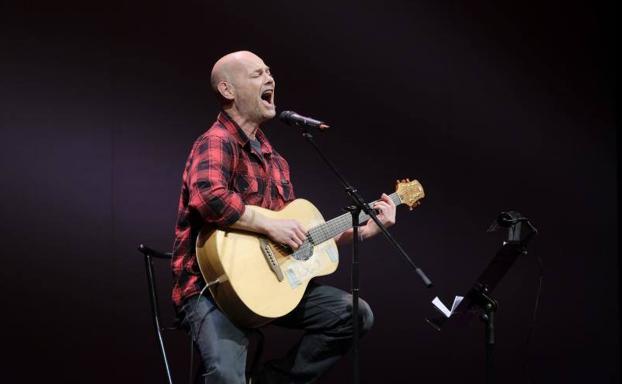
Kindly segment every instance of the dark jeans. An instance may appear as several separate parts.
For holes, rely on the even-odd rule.
[[[311,282],[298,306],[289,314],[272,322],[276,325],[306,331],[301,338],[282,359],[266,362],[260,375],[254,382],[261,383],[312,383],[347,353],[351,345],[353,333],[351,294],[336,288]],[[235,326],[217,307],[211,297],[193,296],[185,302],[181,310],[182,324],[188,329],[200,352],[204,371],[198,382],[213,384],[245,384],[245,371],[249,331]],[[373,315],[369,306],[365,301],[359,299],[359,316],[361,335],[365,334],[373,325]]]

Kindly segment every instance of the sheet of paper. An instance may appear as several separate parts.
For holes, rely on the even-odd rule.
[[[453,314],[455,310],[461,302],[462,301],[464,297],[460,296],[455,296],[454,300],[450,309],[447,308],[438,297],[436,297],[432,300],[432,304],[444,315],[448,318]]]
[[[435,297],[432,302],[432,304],[448,318],[451,316],[451,312],[442,302],[438,297]]]
[[[454,301],[451,308],[451,314],[453,314],[456,309],[461,302],[464,298],[465,297],[459,296],[455,296]]]

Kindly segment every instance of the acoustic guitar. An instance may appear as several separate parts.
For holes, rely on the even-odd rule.
[[[307,200],[297,198],[279,211],[273,211],[255,206],[246,206],[270,218],[285,219],[296,219],[307,231],[307,239],[295,252],[286,246],[275,243],[266,237],[255,233],[236,230],[202,230],[197,238],[196,252],[201,272],[215,301],[221,310],[238,326],[251,328],[261,326],[288,313],[295,308],[300,301],[310,280],[315,277],[333,273],[337,268],[339,260],[338,252],[334,237],[352,227],[351,213],[346,213],[326,222],[317,208]],[[416,180],[407,180],[397,181],[396,190],[390,197],[396,205],[405,204],[412,210],[425,195],[421,184]],[[359,222],[364,223],[370,217],[361,211]]]

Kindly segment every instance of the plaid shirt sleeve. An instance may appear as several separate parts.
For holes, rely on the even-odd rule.
[[[232,176],[231,172],[235,168],[234,143],[219,136],[206,135],[196,148],[196,152],[188,169],[189,206],[197,211],[205,221],[220,227],[226,227],[236,222],[244,213],[245,205],[240,195],[232,191],[229,187]]]

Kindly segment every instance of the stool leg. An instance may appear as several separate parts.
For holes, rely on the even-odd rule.
[[[165,368],[169,384],[173,384],[171,372],[166,352],[159,319],[159,308],[156,293],[153,269],[152,260],[149,254],[145,254],[145,258],[146,270],[152,315],[159,345],[161,354]]]

